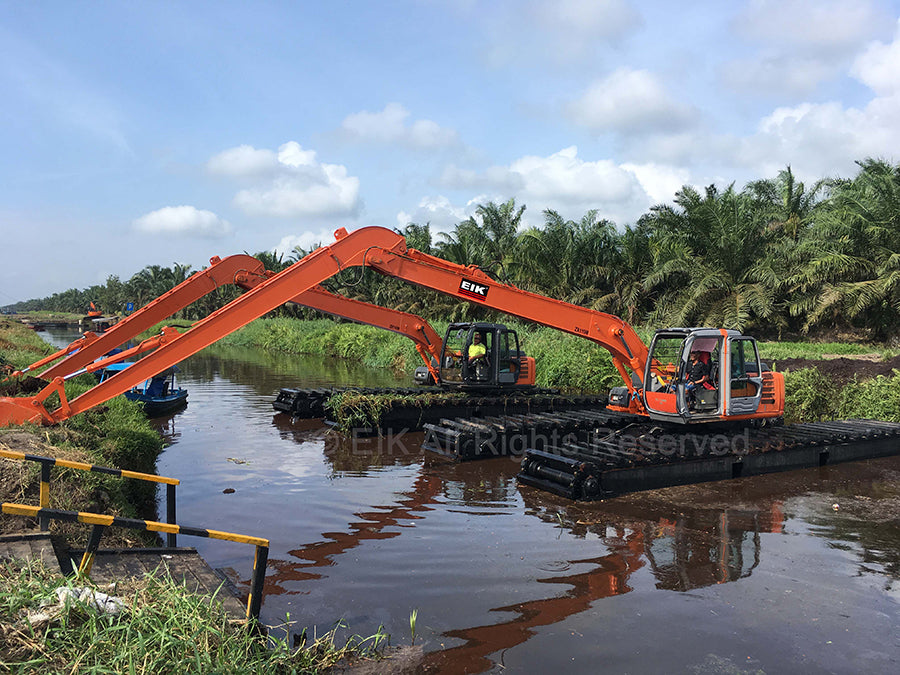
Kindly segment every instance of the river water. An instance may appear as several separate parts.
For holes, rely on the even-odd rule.
[[[314,421],[295,421],[271,408],[279,388],[353,384],[374,386],[407,384],[386,374],[339,362],[212,347],[180,364],[180,383],[190,391],[187,409],[156,422],[170,444],[158,461],[158,473],[179,478],[178,522],[268,538],[271,546],[262,621],[270,625],[289,624],[291,633],[321,634],[340,624],[339,635],[372,635],[382,625],[397,646],[414,644],[424,650],[416,671],[450,673],[596,673],[900,673],[900,457],[641,493],[600,503],[578,504],[516,484],[517,462],[509,457],[457,465],[420,451],[421,434],[356,441],[336,435]],[[253,548],[227,542],[183,537],[178,543],[196,547],[213,567],[222,568],[241,590],[248,589]],[[63,344],[72,336],[52,335],[52,341]],[[409,614],[418,612],[413,638]]]

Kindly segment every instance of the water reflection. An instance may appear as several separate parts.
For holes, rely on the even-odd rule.
[[[367,541],[393,538],[403,535],[404,529],[388,530],[388,528],[400,528],[424,517],[425,513],[431,511],[442,488],[439,477],[420,474],[411,490],[403,495],[395,505],[373,506],[372,510],[356,513],[358,521],[348,523],[347,532],[322,532],[323,539],[286,552],[298,561],[269,559],[270,571],[266,577],[265,594],[301,593],[295,588],[291,589],[289,583],[316,580],[326,576],[324,569],[335,564],[336,558],[358,547]],[[249,579],[242,581],[249,589]]]
[[[181,409],[177,411],[164,416],[154,418],[149,420],[151,427],[157,430],[164,440],[167,446],[178,442],[180,435],[178,418],[185,409]]]
[[[361,436],[344,434],[329,428],[324,428],[321,420],[295,419],[284,413],[276,413],[272,419],[273,426],[278,430],[280,437],[298,443],[313,441],[321,441],[324,445],[324,456],[334,474],[364,474],[370,471],[392,466],[404,466],[421,462],[423,454],[421,447],[423,436],[422,432],[412,433],[408,432],[390,433],[380,436]]]
[[[495,665],[488,656],[528,641],[538,627],[559,623],[586,610],[598,600],[632,592],[630,580],[634,572],[648,566],[655,580],[657,589],[682,592],[711,585],[735,581],[749,576],[759,564],[761,555],[761,532],[780,532],[784,518],[780,502],[774,501],[761,510],[698,509],[648,520],[644,509],[604,513],[602,505],[588,520],[569,516],[532,493],[525,500],[528,514],[561,528],[581,539],[594,535],[609,552],[594,558],[567,560],[557,565],[563,571],[578,569],[575,573],[537,577],[536,583],[569,586],[563,594],[494,608],[492,612],[513,614],[507,621],[446,631],[443,637],[464,641],[460,645],[428,654],[423,665],[426,670],[439,670],[443,673],[473,673],[486,671]]]
[[[604,540],[611,552],[603,556],[568,562],[573,566],[591,566],[588,571],[574,574],[540,577],[535,580],[538,584],[570,586],[561,596],[537,599],[494,608],[492,612],[513,614],[512,618],[503,622],[446,631],[444,637],[463,641],[462,645],[427,654],[422,665],[424,670],[439,670],[443,673],[478,673],[489,669],[495,664],[487,655],[522,644],[532,637],[536,628],[562,622],[567,618],[586,610],[597,600],[627,593],[632,590],[628,583],[630,575],[645,564],[642,555],[644,548],[642,532],[618,528]]]

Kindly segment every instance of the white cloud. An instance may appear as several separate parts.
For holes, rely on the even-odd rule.
[[[735,27],[738,32],[758,41],[798,50],[813,51],[828,53],[852,51],[869,38],[884,17],[873,2],[866,0],[819,0],[812,2],[805,0],[753,0],[735,20]]]
[[[337,165],[320,165],[318,175],[299,175],[279,177],[268,187],[241,189],[234,198],[234,204],[250,215],[289,217],[325,216],[330,217],[355,216],[359,207],[359,179],[348,175],[344,167]]]
[[[319,230],[307,230],[297,235],[288,235],[282,238],[278,244],[272,249],[274,253],[282,255],[285,261],[292,256],[295,246],[309,252],[315,247],[322,245],[329,245],[335,241],[333,231],[326,229]]]
[[[884,32],[886,14],[869,0],[825,0],[814,3],[803,0],[754,0],[735,19],[734,26],[737,33],[751,40],[759,49],[757,53],[727,62],[722,66],[720,78],[722,84],[736,91],[746,90],[750,94],[768,93],[779,95],[806,96],[822,83],[843,75],[854,54],[868,41]]]
[[[771,174],[788,164],[806,167],[807,171],[818,172],[820,176],[853,170],[853,161],[870,156],[883,156],[900,147],[900,129],[893,120],[900,119],[900,97],[873,100],[866,108],[844,108],[837,102],[818,104],[805,103],[798,106],[778,108],[760,122],[757,134],[742,140],[742,158],[751,165]]]
[[[672,202],[676,192],[690,182],[690,173],[687,169],[651,163],[646,164],[622,164],[621,168],[634,174],[647,194],[654,204]]]
[[[280,147],[277,157],[279,163],[293,168],[306,167],[316,167],[316,155],[315,151],[305,150],[297,143],[292,141],[285,144]]]
[[[675,132],[690,126],[695,115],[690,107],[671,98],[658,78],[648,71],[622,68],[603,79],[596,81],[576,100],[570,103],[568,111],[573,120],[597,133],[616,132],[628,135],[660,132],[665,133]]]
[[[523,177],[508,167],[492,166],[482,171],[460,168],[455,165],[448,165],[443,171],[439,182],[442,185],[456,189],[487,188],[500,192],[511,193],[517,192],[525,187]]]
[[[150,234],[185,236],[196,236],[210,238],[222,238],[231,232],[231,225],[212,212],[198,209],[192,206],[184,206],[165,207],[140,217],[133,222],[134,228],[138,231]]]
[[[520,66],[524,63],[539,61],[564,64],[588,60],[601,49],[611,44],[617,44],[633,33],[643,22],[640,15],[627,0],[531,0],[527,2],[513,0],[495,3],[489,10],[482,4],[473,5],[470,20],[484,28],[487,60],[494,66]]]
[[[242,145],[224,151],[213,157],[207,162],[207,168],[211,173],[235,177],[249,177],[267,174],[277,169],[278,159],[275,152],[265,149],[257,149],[247,145]]]
[[[363,141],[377,143],[402,145],[416,150],[429,150],[448,147],[458,144],[458,136],[454,130],[444,128],[430,120],[416,120],[409,122],[410,112],[399,103],[388,103],[382,111],[375,113],[364,111],[349,115],[343,120],[341,128],[346,136]]]
[[[799,96],[809,94],[822,82],[838,72],[838,66],[819,59],[779,53],[762,55],[754,58],[734,60],[723,65],[720,80],[732,90],[753,93],[766,92],[777,95]]]
[[[433,232],[448,232],[457,224],[466,219],[474,212],[474,208],[466,208],[454,206],[447,197],[443,196],[424,197],[410,214],[402,210],[396,217],[397,227],[401,229],[410,223],[416,223],[422,225],[429,223]]]
[[[577,52],[582,51],[588,42],[600,40],[617,40],[641,24],[641,17],[630,4],[624,0],[533,0],[528,5],[534,24],[539,30],[554,33],[560,42],[558,46]]]
[[[461,188],[482,187],[500,191],[504,195],[493,201],[515,197],[517,203],[526,204],[530,212],[539,213],[545,209],[553,209],[568,217],[579,216],[589,209],[597,209],[602,216],[622,224],[632,221],[651,205],[651,197],[643,182],[655,193],[659,193],[682,176],[673,168],[668,175],[662,167],[649,165],[634,167],[620,166],[609,160],[586,161],[578,158],[576,146],[572,146],[546,157],[536,156],[525,156],[514,161],[507,167],[493,167],[482,173],[452,167],[444,173],[442,179],[448,187]]]
[[[573,146],[547,157],[527,156],[514,161],[511,165],[511,171],[522,176],[524,183],[524,193],[529,199],[533,197],[542,202],[550,202],[565,205],[587,205],[597,202],[625,203],[632,200],[637,192],[643,192],[634,176],[608,160],[589,162],[577,158],[577,148]]]
[[[887,95],[900,93],[900,20],[897,21],[897,28],[893,42],[889,44],[874,42],[857,58],[851,69],[851,73],[878,94]]]
[[[805,103],[777,108],[759,122],[756,133],[740,140],[737,155],[739,162],[770,175],[788,163],[816,177],[855,172],[853,162],[867,157],[895,158],[900,142],[900,127],[896,122],[900,117],[900,22],[894,40],[889,44],[873,42],[859,54],[852,67],[851,74],[874,91],[875,95],[867,104],[858,107],[846,106],[842,102]]]
[[[315,151],[303,149],[298,143],[291,141],[279,147],[277,152],[244,145],[224,151],[208,160],[207,167],[212,173],[228,176],[249,184],[238,191],[234,198],[234,204],[249,215],[283,217],[336,217],[355,216],[360,207],[359,178],[349,175],[345,166],[318,162]]]

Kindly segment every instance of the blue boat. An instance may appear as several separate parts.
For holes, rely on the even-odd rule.
[[[175,375],[177,367],[173,366],[145,381],[142,387],[135,387],[123,393],[127,399],[141,403],[147,416],[152,418],[164,415],[177,410],[186,405],[188,394],[187,390],[176,386]],[[108,365],[103,371],[101,382],[120,372],[132,364],[127,362]]]

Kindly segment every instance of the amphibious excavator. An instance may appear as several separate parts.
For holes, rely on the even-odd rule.
[[[588,339],[608,350],[625,386],[611,392],[610,409],[656,420],[681,423],[778,418],[784,413],[784,381],[780,374],[763,369],[754,339],[734,331],[702,328],[675,328],[658,331],[649,349],[623,319],[497,282],[476,266],[463,266],[408,248],[402,235],[381,227],[365,227],[351,233],[338,229],[335,243],[318,249],[278,274],[268,274],[254,257],[240,256],[212,260],[209,268],[192,276],[193,283],[179,285],[101,336],[87,335],[66,349],[67,358],[41,374],[52,382],[33,398],[0,398],[0,425],[30,421],[53,423],[106,401],[288,301],[313,306],[304,294],[320,292],[319,284],[347,267],[364,266],[383,274]],[[143,330],[222,283],[236,283],[249,290],[184,333],[169,331],[147,342],[140,351],[153,350],[128,369],[70,402],[66,400],[62,382],[81,367],[97,370],[102,362],[94,362],[125,336]],[[471,325],[455,346],[449,345],[450,333],[438,355],[426,348],[436,340],[422,324],[420,345],[434,381],[455,381],[471,380],[460,356],[479,330]],[[714,387],[695,409],[690,408],[683,381],[690,351],[704,350],[711,365]],[[518,349],[509,343],[514,331],[494,332],[491,379],[518,381],[523,368]],[[60,406],[50,411],[43,405],[52,393],[60,394]]]
[[[499,323],[452,323],[443,342],[425,319],[412,314],[356,300],[331,292],[317,284],[287,301],[332,315],[398,333],[412,340],[425,365],[417,369],[415,377],[418,384],[486,390],[528,390],[534,388],[534,360],[520,351],[516,332]],[[17,372],[13,376],[40,371],[38,376],[51,382],[46,388],[30,400],[30,405],[38,410],[52,393],[59,393],[64,404],[57,410],[41,416],[45,423],[62,420],[85,409],[82,405],[69,407],[59,383],[84,372],[98,372],[115,363],[162,347],[177,339],[180,333],[167,327],[159,334],[126,351],[118,349],[139,334],[222,285],[234,284],[248,291],[274,276],[255,258],[245,255],[235,255],[224,259],[213,257],[209,266],[101,334],[89,331],[69,345]],[[473,362],[463,357],[476,334],[486,347],[485,353]],[[8,399],[19,405],[25,402],[19,399]],[[0,399],[1,408],[6,399]]]
[[[625,386],[610,393],[610,409],[656,420],[681,423],[778,418],[783,414],[784,393],[782,376],[762,368],[754,339],[729,330],[686,328],[659,330],[649,349],[630,326],[618,317],[573,305],[495,281],[478,267],[460,265],[411,249],[400,234],[381,227],[365,227],[351,233],[338,229],[335,243],[322,247],[278,274],[267,273],[256,259],[246,255],[212,260],[209,268],[190,277],[193,283],[177,286],[100,337],[88,334],[65,349],[66,359],[40,374],[52,382],[35,397],[0,399],[0,425],[33,421],[53,423],[101,403],[183,359],[287,301],[313,306],[307,292],[323,298],[319,284],[347,267],[358,266],[588,339],[608,350]],[[244,294],[197,323],[186,333],[167,331],[141,346],[140,351],[151,351],[132,366],[70,402],[65,398],[62,377],[70,377],[80,369],[98,370],[106,359],[94,361],[129,336],[147,328],[223,283],[236,283],[248,289]],[[436,343],[434,334],[422,325],[403,334],[421,333],[420,350],[435,381],[473,381],[461,357],[480,328],[471,324],[454,346],[450,331],[437,355],[428,347]],[[488,377],[495,382],[518,382],[522,372],[531,370],[522,363],[513,331],[498,329],[491,337],[493,362]],[[707,352],[715,387],[694,410],[689,407],[684,378],[690,350]],[[53,392],[60,395],[60,407],[49,411],[44,404]]]
[[[483,430],[490,442],[515,436],[526,439],[519,481],[575,499],[593,499],[650,487],[733,477],[897,453],[900,425],[863,420],[783,427],[784,378],[761,363],[756,340],[737,331],[704,327],[674,327],[657,330],[649,346],[619,317],[580,307],[501,283],[476,266],[463,266],[408,248],[402,235],[381,227],[365,227],[350,233],[340,228],[334,243],[316,250],[277,275],[266,271],[260,262],[246,255],[212,260],[210,266],[100,336],[91,334],[29,368],[36,371],[62,355],[64,360],[40,373],[51,382],[34,397],[0,398],[0,426],[30,422],[53,424],[100,404],[173,365],[286,302],[294,302],[383,327],[413,338],[426,365],[419,379],[461,386],[526,386],[534,382],[534,363],[520,353],[515,333],[498,324],[451,325],[443,341],[420,318],[369,305],[361,307],[318,286],[348,267],[368,267],[375,272],[592,341],[608,351],[623,383],[611,391],[606,406],[594,402],[584,409],[556,415],[528,414],[441,421],[444,437],[434,444],[440,451],[453,442],[457,460],[484,456]],[[104,358],[110,350],[224,283],[236,283],[247,292],[182,333],[169,329],[130,350]],[[138,353],[145,355],[122,371],[69,402],[64,391],[64,380]],[[708,386],[690,393],[687,381],[690,357],[695,351],[708,368]],[[480,367],[471,361],[476,334],[487,347]],[[50,409],[47,402],[58,393],[59,405]]]

